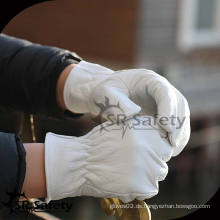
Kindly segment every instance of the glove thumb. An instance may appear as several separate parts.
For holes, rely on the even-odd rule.
[[[122,89],[118,89],[110,87],[106,87],[101,94],[95,96],[96,98],[90,106],[91,106],[95,107],[90,111],[94,113],[92,114],[98,115],[108,120],[115,121],[117,122],[124,121],[137,114],[141,111],[141,106],[137,105],[131,100],[129,98],[125,91]]]

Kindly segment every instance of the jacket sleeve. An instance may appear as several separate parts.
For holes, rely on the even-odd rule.
[[[26,153],[24,148],[20,137],[14,134],[0,132],[0,208],[3,207],[7,208],[12,209],[19,197],[23,184],[25,175],[26,167],[26,163],[25,159]]]
[[[11,109],[31,113],[43,113],[48,115],[52,115],[61,112],[56,101],[56,84],[59,76],[63,69],[70,64],[79,62],[80,58],[76,54],[66,50],[48,46],[43,46],[38,44],[34,44],[28,41],[10,37],[4,34],[0,34],[0,105],[11,108]]]

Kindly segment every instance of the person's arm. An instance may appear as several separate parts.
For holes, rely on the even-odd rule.
[[[31,113],[43,113],[49,115],[56,114],[62,112],[62,106],[59,106],[57,100],[58,78],[62,75],[63,71],[74,63],[78,63],[81,59],[76,54],[66,50],[48,46],[44,46],[27,41],[1,34],[0,35],[0,98],[1,100],[0,105],[2,106],[11,108],[15,110]]]
[[[42,143],[31,143],[23,144],[20,136],[10,133],[6,133],[0,132],[0,208],[2,207],[11,208],[11,206],[15,205],[19,198],[23,199],[22,194],[24,191],[26,198],[39,198],[46,197],[47,194],[46,189],[46,185],[45,170],[44,166],[45,162],[44,157],[45,159],[44,144]]]
[[[22,190],[28,198],[41,198],[46,197],[46,185],[45,168],[44,163],[45,165],[44,157],[45,159],[44,152],[44,144],[42,143],[27,143],[23,145],[26,151],[26,173]]]

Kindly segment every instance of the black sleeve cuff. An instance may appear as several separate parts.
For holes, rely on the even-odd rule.
[[[20,137],[14,134],[0,132],[0,179],[1,177],[0,186],[0,207],[4,207],[12,210],[18,200],[20,196],[25,176],[26,168],[26,153]]]

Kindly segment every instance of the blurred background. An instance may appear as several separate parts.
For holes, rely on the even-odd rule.
[[[15,17],[6,27],[3,32],[13,36],[23,38],[38,43],[64,48],[78,53],[83,59],[107,66],[113,69],[136,68],[145,68],[152,69],[170,80],[184,95],[188,99],[191,111],[191,116],[192,135],[188,145],[180,155],[169,162],[169,173],[166,180],[160,183],[160,190],[158,195],[146,201],[147,204],[205,204],[215,193],[218,189],[220,184],[220,76],[220,0],[212,0],[115,0],[109,1],[95,0],[91,1],[75,0],[58,0],[39,4],[27,9]],[[22,132],[24,141],[44,141],[45,132],[50,131],[59,133],[79,136],[90,130],[96,124],[89,115],[78,117],[49,118],[37,115],[31,116],[20,113],[9,113],[4,118],[10,129],[11,124],[16,124],[16,132]],[[92,198],[75,198],[67,200],[75,204],[70,213],[58,212],[51,213],[62,219],[90,220],[110,220],[115,218],[106,216],[100,207],[100,200]],[[152,220],[178,218],[196,210],[194,209],[173,209],[165,208],[155,209],[151,208]]]

